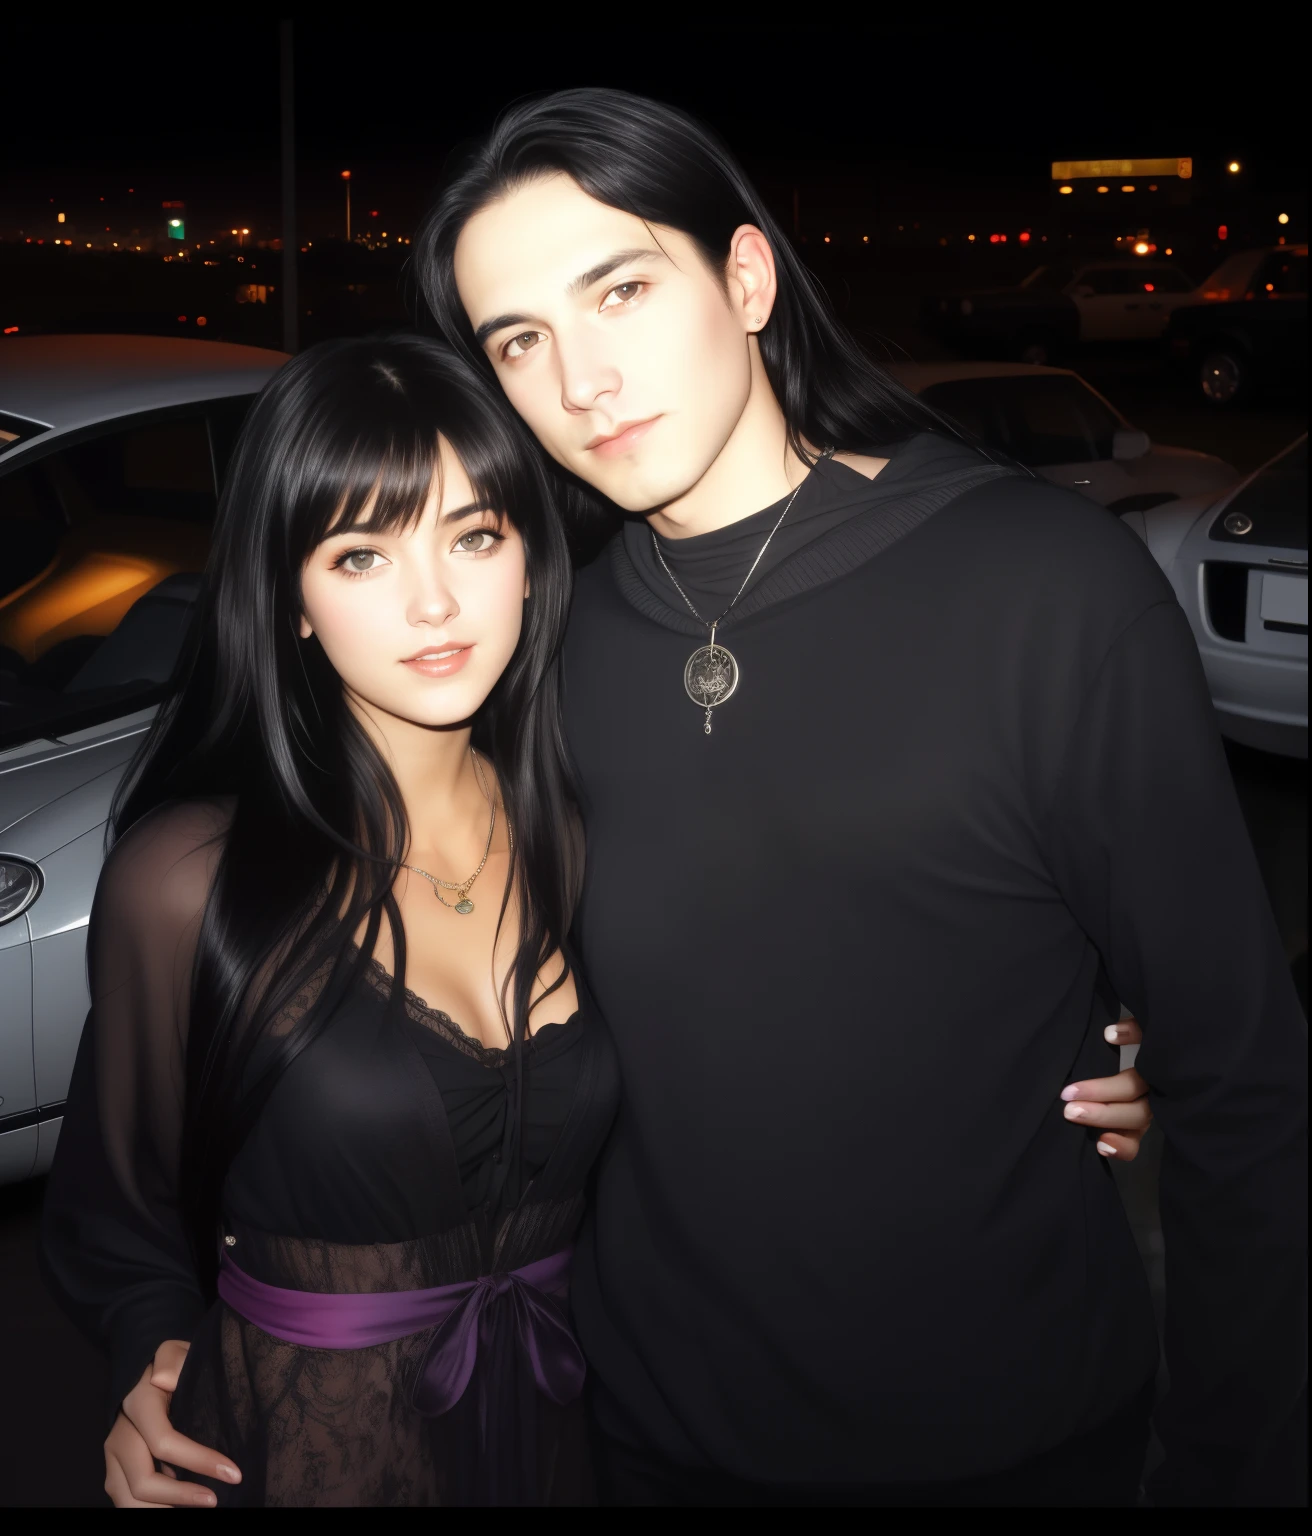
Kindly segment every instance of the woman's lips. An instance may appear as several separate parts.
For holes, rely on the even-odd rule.
[[[403,664],[413,671],[430,678],[439,678],[453,675],[463,668],[472,650],[472,646],[459,647],[446,647],[439,651],[429,651],[405,660]]]
[[[655,424],[659,417],[654,417],[644,421],[638,422],[612,437],[604,439],[594,445],[590,445],[590,451],[603,458],[618,457],[633,447]]]

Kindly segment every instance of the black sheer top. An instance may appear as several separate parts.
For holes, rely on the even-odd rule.
[[[411,1387],[430,1340],[424,1332],[364,1350],[317,1350],[285,1343],[201,1295],[179,1217],[177,1180],[190,977],[200,919],[221,844],[225,813],[215,807],[183,804],[154,813],[117,844],[101,875],[88,936],[92,1007],[80,1048],[45,1206],[44,1252],[49,1281],[76,1322],[110,1351],[115,1408],[167,1337],[193,1341],[171,1409],[176,1428],[230,1456],[244,1475],[238,1488],[212,1483],[221,1505],[358,1506],[581,1501],[589,1492],[581,1402],[559,1407],[542,1396],[512,1350],[496,1369],[511,1374],[492,1394],[483,1380],[440,1417],[424,1418],[410,1404]],[[322,1032],[283,1075],[230,1171],[224,1193],[227,1254],[253,1279],[293,1290],[360,1293],[430,1288],[517,1269],[568,1247],[580,1220],[587,1177],[619,1100],[613,1048],[580,983],[580,1010],[567,1022],[544,1025],[524,1045],[522,1105],[517,1107],[513,1053],[484,1047],[439,1010],[407,992],[401,1018],[386,1006],[391,979],[373,963]],[[484,1423],[489,1402],[498,1404],[498,1422]]]

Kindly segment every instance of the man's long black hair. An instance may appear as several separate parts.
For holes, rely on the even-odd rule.
[[[332,528],[360,522],[384,532],[411,525],[425,506],[439,469],[439,438],[459,457],[482,504],[507,517],[523,537],[531,593],[517,650],[474,722],[474,742],[494,763],[514,840],[510,881],[521,927],[506,1002],[511,1037],[521,1050],[534,979],[568,932],[580,877],[572,794],[559,722],[556,669],[570,592],[569,554],[539,454],[495,385],[435,341],[405,337],[324,342],[284,365],[259,395],[244,424],[221,499],[202,603],[174,690],[124,781],[110,821],[115,837],[165,802],[227,800],[233,807],[200,930],[191,986],[180,1195],[200,1275],[213,1280],[223,1177],[277,1080],[326,1023],[336,1004],[367,966],[385,917],[390,925],[395,963],[391,1007],[401,1009],[406,939],[391,887],[409,835],[396,780],[343,698],[342,683],[315,638],[299,638],[301,567]],[[287,1007],[313,980],[319,1001],[287,1031]]]
[[[775,257],[778,289],[773,311],[758,339],[767,376],[785,417],[790,447],[808,463],[815,457],[805,446],[869,453],[920,430],[940,430],[957,436],[955,427],[881,369],[838,320],[822,288],[806,267],[729,150],[704,126],[678,108],[615,89],[580,88],[527,99],[509,107],[455,175],[422,225],[415,244],[414,275],[441,331],[471,362],[490,372],[459,298],[454,276],[454,249],[467,220],[496,197],[547,174],[565,173],[595,200],[691,237],[714,272],[723,274],[735,228],[752,223],[767,236]],[[571,510],[578,517],[596,516],[597,497],[572,481]]]

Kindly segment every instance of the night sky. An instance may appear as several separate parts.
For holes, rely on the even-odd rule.
[[[1039,11],[1022,13],[1025,30],[960,29],[951,10],[937,27],[791,29],[670,27],[661,16],[639,11],[628,21],[567,9],[563,27],[549,31],[452,31],[397,15],[395,27],[367,28],[359,12],[337,12],[342,21],[298,20],[296,33],[299,182],[302,228],[311,235],[337,222],[341,168],[351,167],[358,208],[412,229],[454,146],[486,127],[500,107],[524,93],[570,85],[603,84],[635,89],[682,104],[713,123],[753,170],[878,165],[908,184],[1045,178],[1050,158],[1189,154],[1199,161],[1240,158],[1257,183],[1282,196],[1304,185],[1296,117],[1298,51],[1278,34],[1241,21],[1238,37],[1194,28],[1144,33],[1124,7],[1107,10],[1104,36],[1096,6],[1063,18],[1060,32],[1038,29]],[[187,201],[189,225],[275,220],[278,194],[278,24],[231,10],[209,15],[204,27],[170,20],[103,25],[7,23],[0,222],[7,230],[53,198],[71,205],[135,188],[144,208],[167,196]]]

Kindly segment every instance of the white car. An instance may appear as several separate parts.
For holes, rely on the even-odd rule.
[[[1127,517],[1168,577],[1194,631],[1223,735],[1240,743],[1288,756],[1308,757],[1308,491],[1306,435],[1224,495],[1198,497]]]
[[[1049,481],[1074,489],[1116,513],[1141,511],[1186,497],[1213,495],[1237,482],[1239,472],[1220,458],[1194,450],[1156,445],[1073,371],[1021,363],[960,361],[937,363],[892,363],[887,370],[910,390],[950,418],[981,442],[1032,468]]]
[[[171,338],[49,336],[0,341],[0,537],[7,555],[0,570],[0,1184],[43,1173],[53,1155],[76,1048],[88,1007],[85,938],[113,793],[164,692],[199,591],[219,484],[242,418],[255,394],[286,359],[283,354],[248,347]]]

